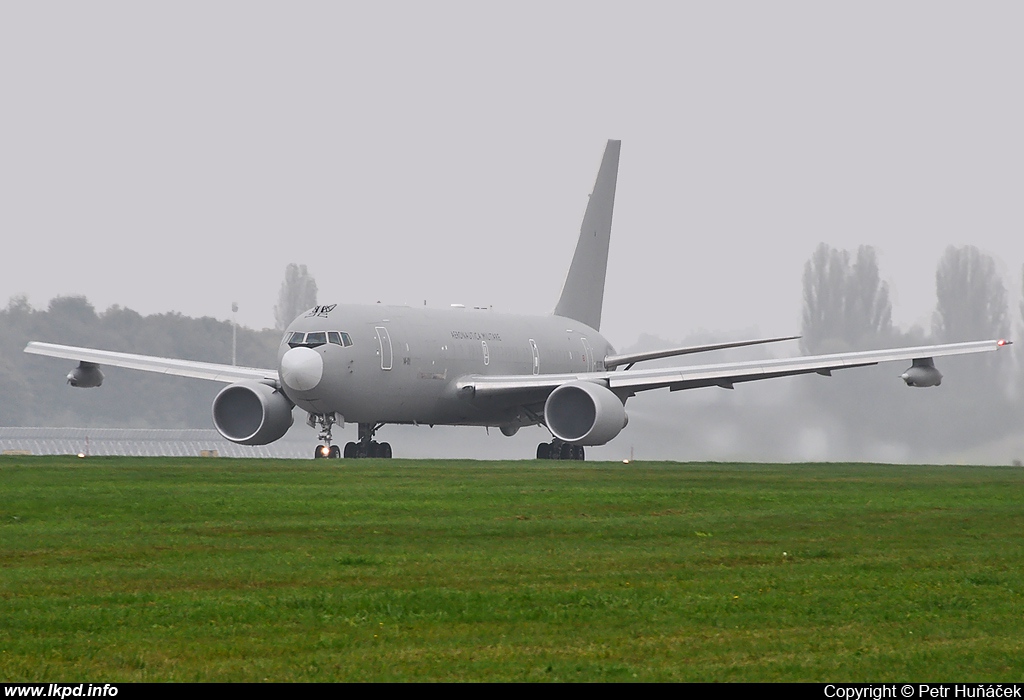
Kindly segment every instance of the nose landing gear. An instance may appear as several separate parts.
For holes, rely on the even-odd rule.
[[[341,457],[341,449],[336,445],[318,445],[314,453],[314,458],[325,458],[336,459]]]
[[[323,414],[314,414],[310,413],[307,422],[311,427],[321,426],[319,438],[324,444],[318,445],[314,453],[314,459],[325,458],[336,459],[341,457],[341,451],[339,447],[332,444],[332,432],[333,426],[337,420],[337,416],[335,413]]]

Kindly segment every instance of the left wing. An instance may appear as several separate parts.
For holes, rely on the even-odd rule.
[[[204,379],[228,383],[244,380],[252,380],[279,385],[277,370],[244,367],[109,351],[32,341],[25,348],[26,353],[41,355],[79,361],[85,365],[107,365],[164,374]]]
[[[623,400],[641,391],[668,387],[671,391],[710,386],[732,387],[736,383],[811,373],[829,375],[835,370],[874,365],[882,362],[903,361],[925,361],[935,357],[970,354],[995,351],[1011,343],[1006,340],[987,340],[951,344],[877,350],[802,357],[619,372],[611,371],[566,374],[494,376],[472,375],[460,379],[456,385],[459,395],[467,398],[520,400],[524,403],[540,400],[560,385],[577,381],[588,381],[608,387]]]

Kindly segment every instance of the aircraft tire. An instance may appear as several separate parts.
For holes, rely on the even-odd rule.
[[[315,448],[314,455],[314,459],[319,459],[323,457],[322,451],[323,449],[323,445],[319,445]]]
[[[379,445],[379,457],[386,459],[392,459],[392,450],[391,446],[388,442],[384,442]]]
[[[367,457],[372,458],[377,458],[379,455],[379,444],[375,441],[371,441],[367,446]]]
[[[342,455],[341,448],[337,445],[332,445],[330,448],[328,457],[332,459],[340,459]]]
[[[537,449],[536,458],[539,460],[543,460],[551,458],[551,445],[548,443],[539,443]]]
[[[575,446],[568,444],[563,444],[560,449],[558,454],[558,458],[562,460],[571,460],[576,458],[575,450]]]
[[[574,454],[573,459],[580,461],[585,461],[585,451],[583,446],[579,445],[574,447]]]
[[[358,457],[357,453],[356,444],[352,442],[347,442],[344,448],[344,459],[352,459]]]

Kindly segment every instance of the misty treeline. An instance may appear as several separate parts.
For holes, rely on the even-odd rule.
[[[847,351],[887,346],[905,339],[941,343],[999,338],[1007,334],[1009,320],[1006,289],[992,258],[973,246],[948,247],[941,258],[936,273],[936,303],[930,337],[923,329],[915,328],[905,332],[893,328],[888,284],[881,279],[874,248],[862,245],[855,254],[823,244],[819,245],[805,266],[803,277],[802,345],[807,351],[815,353]]]
[[[277,304],[274,308],[276,329],[282,331],[302,312],[317,305],[317,286],[314,278],[308,271],[305,265],[291,263],[286,266],[284,281],[281,286]]]
[[[232,361],[232,323],[208,317],[191,318],[175,312],[145,316],[117,305],[99,313],[84,296],[63,296],[52,299],[45,310],[33,309],[24,296],[15,296],[0,313],[0,426],[136,427],[161,428],[211,428],[211,405],[221,383],[145,373],[104,366],[104,388],[72,390],[65,385],[65,376],[76,363],[25,354],[23,348],[31,340],[227,364]],[[303,311],[316,305],[317,285],[305,265],[287,264],[275,311],[277,327],[282,329]],[[274,368],[281,335],[279,330],[255,330],[237,327],[237,365]]]
[[[192,318],[174,312],[146,316],[116,305],[100,313],[82,295],[52,298],[45,310],[32,309],[25,297],[13,297],[0,313],[0,426],[136,427],[163,428],[211,428],[211,402],[221,387],[220,383],[160,375],[103,366],[104,387],[91,389],[72,389],[65,384],[65,375],[75,366],[74,362],[25,354],[23,350],[29,340],[230,364],[232,347],[232,323],[208,317]],[[281,335],[277,330],[256,331],[238,327],[237,364],[246,366],[274,367]]]
[[[639,396],[630,403],[629,413],[645,420],[630,422],[631,441],[652,456],[697,459],[934,461],[1010,461],[1024,458],[1024,381],[1010,349],[990,354],[940,358],[935,361],[944,378],[939,388],[907,388],[897,376],[910,364],[893,363],[833,372],[831,377],[810,375],[737,386],[735,390],[705,389],[685,397],[659,392]],[[949,247],[940,259],[935,276],[936,303],[930,328],[914,327],[904,330],[893,326],[889,287],[879,273],[876,251],[868,245],[851,252],[821,244],[804,265],[801,350],[816,354],[1008,337],[1015,310],[1024,322],[1024,303],[1011,312],[1006,288],[993,259],[973,246]],[[703,362],[722,362],[790,354],[776,349],[755,348],[705,356]],[[671,341],[647,337],[631,350],[650,349]],[[698,334],[684,340],[686,344],[718,341],[724,338]],[[672,445],[654,444],[654,434],[672,434]],[[736,335],[736,339],[756,336],[756,330]]]

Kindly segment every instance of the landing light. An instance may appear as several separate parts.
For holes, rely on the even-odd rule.
[[[325,445],[326,446],[321,446],[320,451],[322,456],[327,457],[329,454],[329,447]]]

